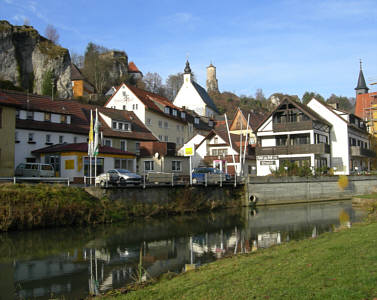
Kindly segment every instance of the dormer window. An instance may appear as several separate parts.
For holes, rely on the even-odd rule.
[[[175,109],[173,109],[173,116],[177,116],[177,110]]]
[[[27,111],[27,119],[29,120],[33,120],[34,118],[34,112],[32,111]]]
[[[118,128],[119,130],[123,130],[123,123],[118,122],[120,123],[118,123]]]
[[[199,118],[197,117],[195,117],[194,122],[195,124],[199,124]]]
[[[169,107],[165,107],[164,112],[167,114],[171,113],[170,112],[170,108]]]
[[[124,130],[126,131],[130,131],[130,124],[126,123],[124,125]]]
[[[186,115],[185,116],[185,112],[181,112],[181,118],[184,119],[185,119]]]
[[[112,124],[112,128],[115,129],[117,128],[117,122],[113,121]]]

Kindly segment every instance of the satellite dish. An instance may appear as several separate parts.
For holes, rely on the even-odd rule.
[[[157,151],[154,155],[154,156],[156,159],[160,159],[160,156],[158,152]]]

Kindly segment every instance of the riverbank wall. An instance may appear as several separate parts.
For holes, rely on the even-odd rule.
[[[256,201],[256,205],[270,205],[309,202],[324,201],[344,199],[349,199],[356,195],[368,194],[374,191],[377,186],[377,176],[348,176],[344,185],[344,177],[333,176],[323,177],[274,177],[268,176],[266,177],[249,177],[247,187],[248,198]]]
[[[225,186],[221,187],[217,186],[197,186],[193,187],[187,186],[157,186],[144,189],[137,187],[118,188],[102,189],[98,187],[86,187],[85,190],[93,196],[99,199],[107,198],[111,201],[119,201],[127,207],[139,207],[144,208],[148,211],[155,206],[164,207],[167,213],[176,211],[180,213],[204,210],[211,210],[217,208],[226,208],[248,206],[249,202],[245,184],[238,186]]]

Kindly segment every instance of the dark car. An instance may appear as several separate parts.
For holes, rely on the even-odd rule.
[[[217,183],[221,181],[224,182],[230,180],[230,175],[225,173],[222,171],[216,168],[210,167],[198,167],[193,170],[192,175],[192,180],[194,184],[199,183],[204,183],[205,181],[206,175],[207,173],[207,183]]]

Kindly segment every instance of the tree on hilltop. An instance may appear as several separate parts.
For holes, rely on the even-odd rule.
[[[324,97],[319,94],[314,92],[310,92],[306,91],[303,96],[302,99],[302,103],[306,105],[307,104],[314,98],[319,101],[325,103],[325,101]]]
[[[58,42],[60,37],[58,33],[56,28],[53,25],[49,24],[46,27],[45,31],[45,35],[47,39],[51,40],[54,44],[58,44]]]

